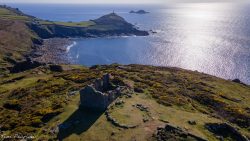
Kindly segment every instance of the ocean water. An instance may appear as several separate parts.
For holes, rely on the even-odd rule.
[[[68,53],[73,63],[89,66],[99,64],[109,64],[113,63],[128,64],[145,64],[159,66],[170,66],[183,68],[191,70],[195,70],[227,79],[231,79],[238,78],[245,82],[250,84],[250,4],[222,3],[194,3],[190,4],[179,4],[163,5],[159,6],[155,5],[67,5],[50,5],[44,4],[40,5],[20,4],[9,4],[12,6],[17,7],[26,13],[30,14],[43,19],[62,21],[83,21],[91,19],[95,19],[105,14],[111,13],[113,10],[130,22],[144,30],[153,30],[158,32],[146,37],[116,37],[89,39],[75,39],[75,43],[68,49]],[[131,14],[127,13],[131,10],[137,10],[142,9],[150,12],[150,14],[141,15]]]

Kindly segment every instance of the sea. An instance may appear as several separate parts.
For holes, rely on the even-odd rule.
[[[74,64],[79,64],[87,66],[117,63],[122,64],[141,64],[159,66],[177,67],[206,73],[227,79],[233,79],[237,78],[246,83],[250,84],[250,3],[186,3],[153,5],[114,5],[104,4],[100,5],[78,4],[12,4],[7,4],[18,8],[26,13],[46,20],[61,21],[71,21],[75,22],[84,21],[97,18],[103,15],[114,12],[123,17],[129,22],[133,24],[142,30],[152,30],[157,33],[144,37],[130,36],[132,37],[112,37],[94,38],[82,39],[84,38],[74,39],[74,44],[67,48],[67,52],[70,59]],[[140,8],[151,13],[141,15],[137,14],[130,14],[129,11],[134,10],[140,10]]]

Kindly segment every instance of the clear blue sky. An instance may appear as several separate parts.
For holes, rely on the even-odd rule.
[[[115,3],[129,3],[133,4],[134,3],[146,4],[151,3],[160,3],[177,2],[209,2],[214,1],[218,2],[233,1],[239,2],[242,1],[248,1],[246,0],[0,0],[0,3],[108,3],[106,4]]]

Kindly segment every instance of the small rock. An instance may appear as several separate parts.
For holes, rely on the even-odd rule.
[[[115,134],[114,130],[113,132],[112,130],[111,136],[114,136]]]
[[[149,121],[149,119],[145,118],[143,120],[144,123]]]
[[[120,101],[116,101],[115,104],[116,105],[121,105],[125,103],[123,100],[118,100]]]
[[[78,91],[72,91],[68,93],[69,96],[73,96],[77,94]]]
[[[137,93],[143,93],[145,91],[143,89],[139,88],[134,88],[134,91]]]
[[[63,70],[62,66],[58,65],[49,65],[50,70],[56,72],[63,72]]]
[[[191,125],[196,125],[197,124],[196,121],[192,120],[191,120],[187,122]]]

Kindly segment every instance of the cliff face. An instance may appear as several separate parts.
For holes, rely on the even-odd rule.
[[[38,35],[42,38],[64,37],[95,37],[110,36],[114,36],[129,35],[146,36],[150,34],[146,31],[142,31],[137,29],[131,24],[127,22],[121,17],[114,13],[113,13],[101,17],[95,20],[91,20],[96,24],[90,26],[84,27],[75,26],[71,26],[55,24],[45,24],[47,25],[39,24],[34,22],[26,24]]]
[[[105,26],[103,25],[96,25],[92,27],[72,27],[60,25],[52,24],[54,25],[42,25],[31,23],[27,23],[28,27],[34,31],[38,36],[44,39],[58,37],[66,38],[71,37],[94,37],[113,36],[133,35],[140,36],[145,36],[149,35],[148,32],[144,31],[141,31],[131,27],[132,28],[121,28],[105,29],[101,29],[101,26]]]

